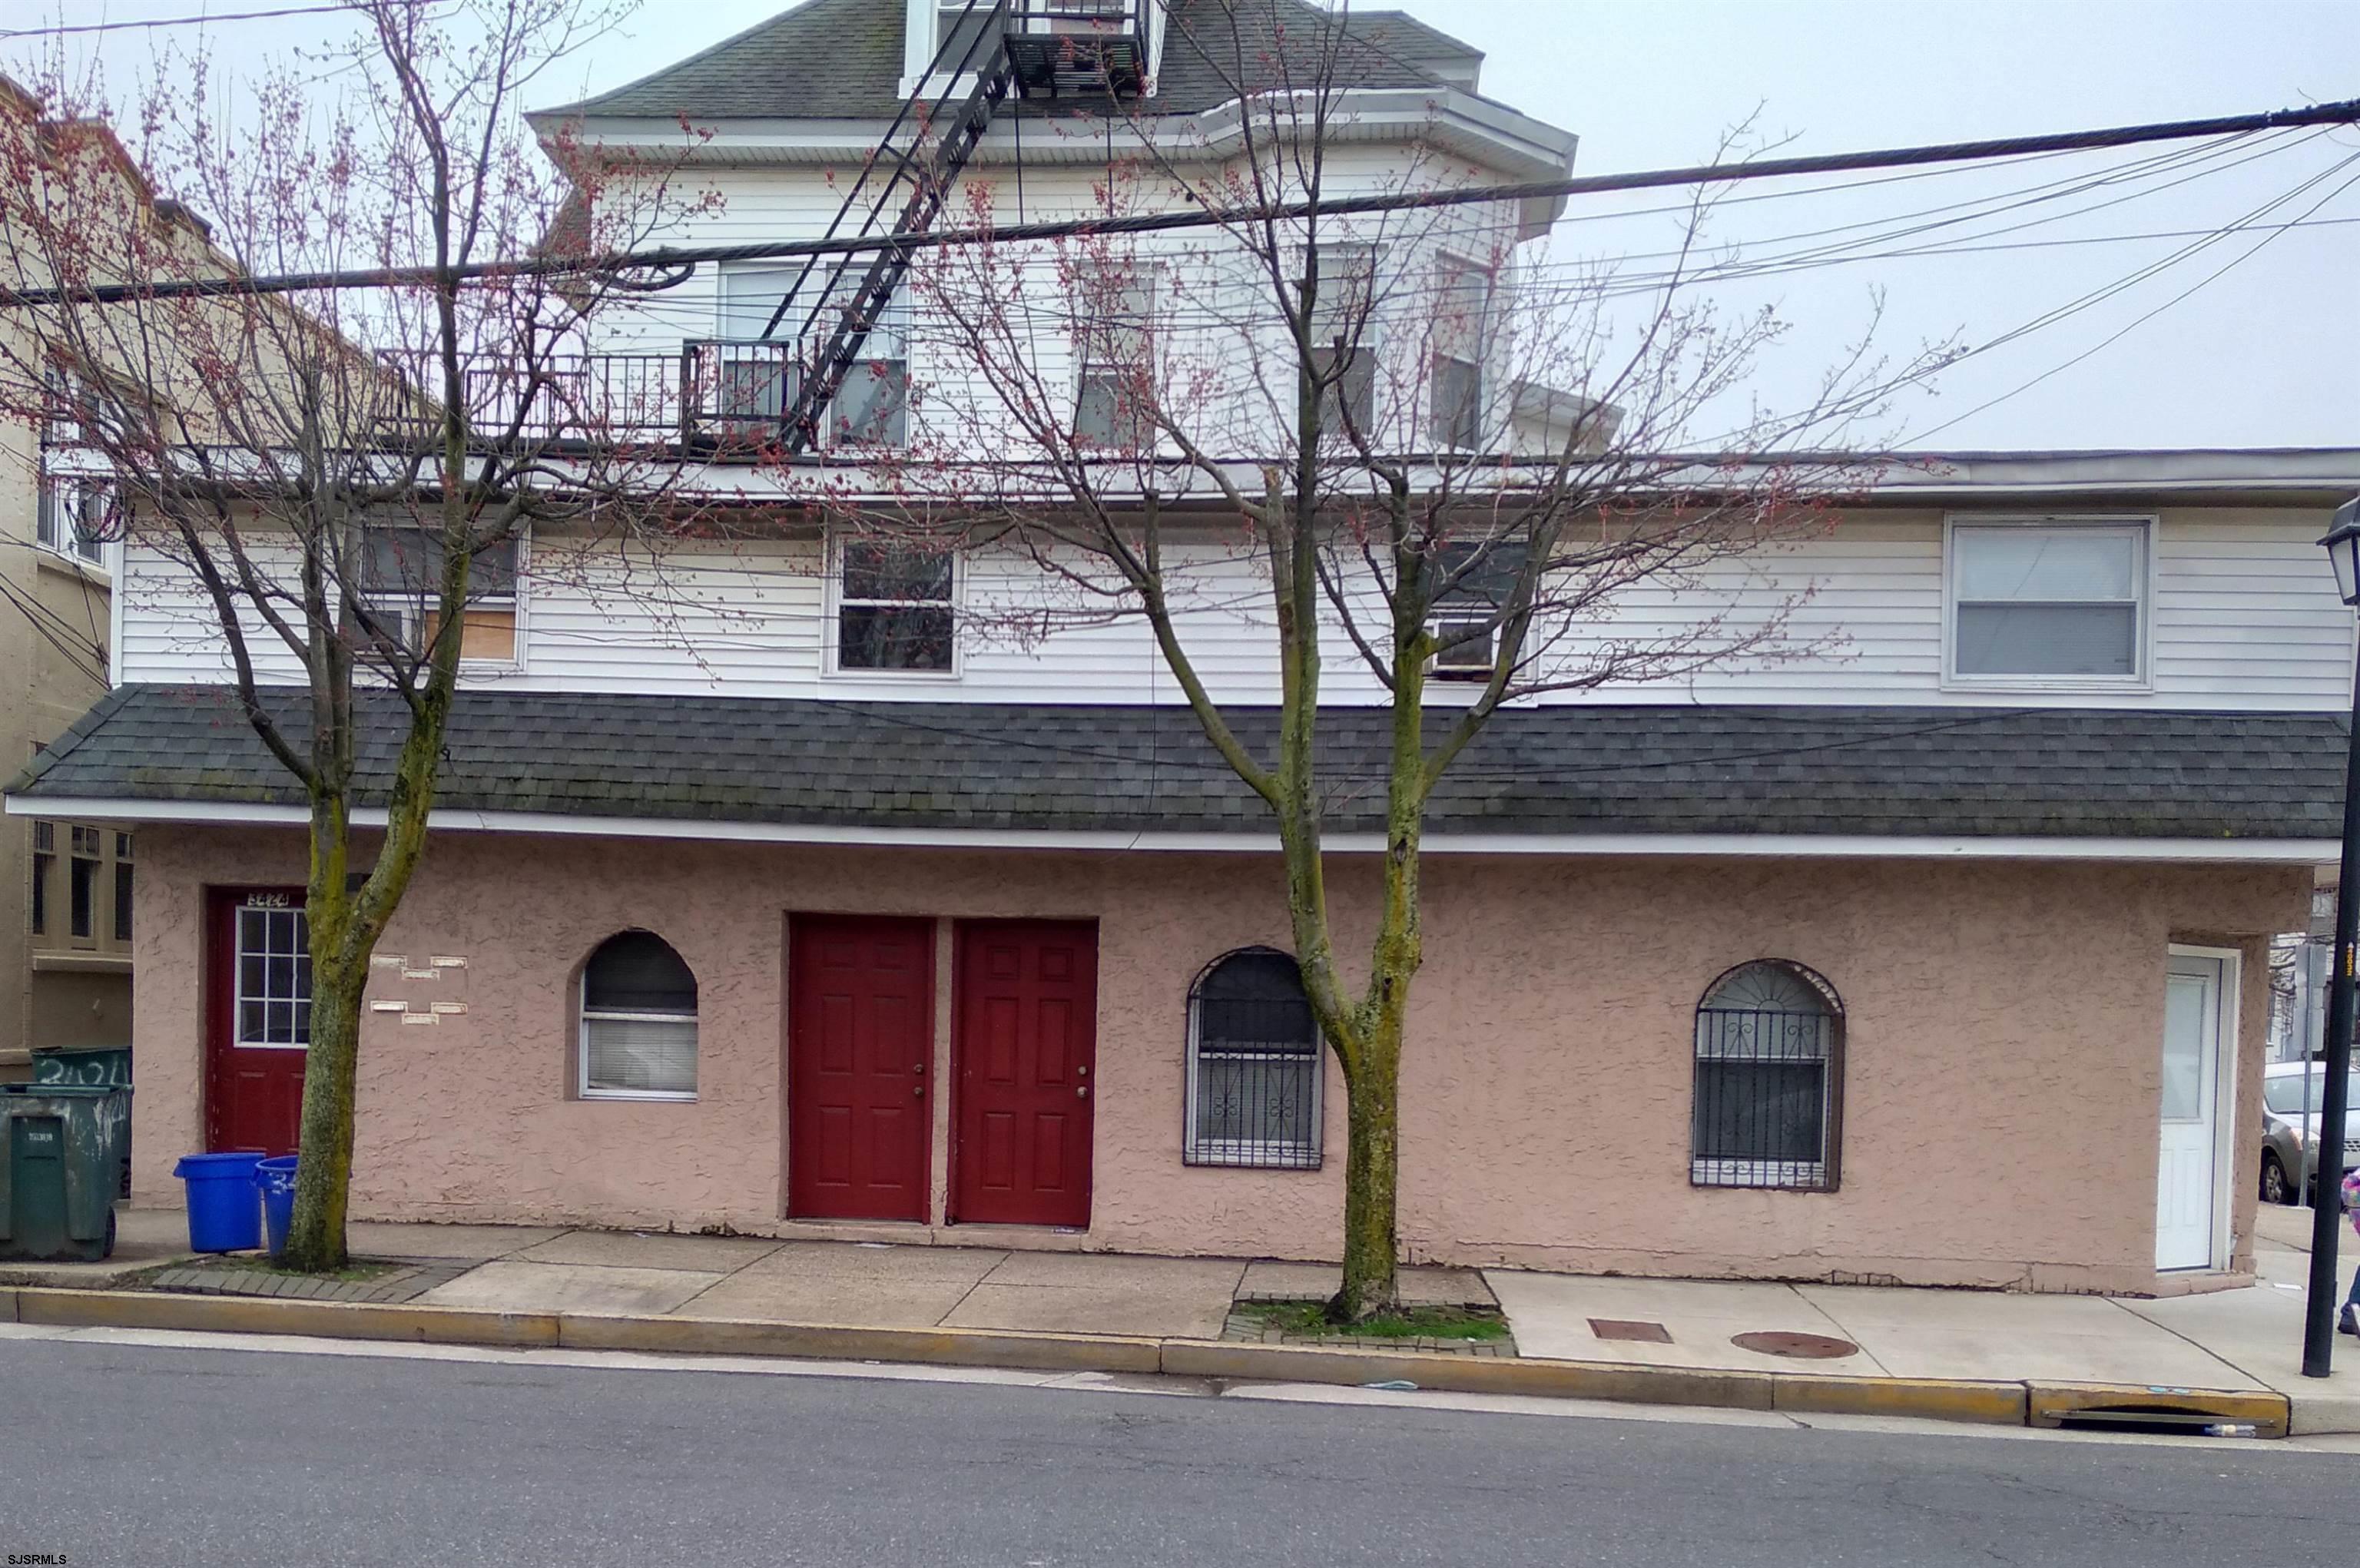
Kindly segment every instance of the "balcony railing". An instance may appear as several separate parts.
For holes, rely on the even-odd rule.
[[[780,441],[815,348],[794,339],[694,340],[672,352],[593,354],[546,359],[532,367],[490,356],[469,364],[462,378],[470,432],[477,442],[574,445],[601,449],[653,446],[706,451],[759,448]],[[386,423],[398,439],[416,439],[436,427],[441,405],[441,367],[431,355],[388,354],[378,356],[402,390],[399,414]],[[854,377],[874,409],[884,377],[872,373]]]

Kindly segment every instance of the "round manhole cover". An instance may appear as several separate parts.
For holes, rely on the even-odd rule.
[[[1775,1356],[1807,1359],[1832,1359],[1851,1356],[1860,1353],[1856,1343],[1837,1337],[1794,1332],[1743,1332],[1733,1336],[1731,1343],[1740,1348]]]

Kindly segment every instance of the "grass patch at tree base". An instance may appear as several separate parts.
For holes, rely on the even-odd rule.
[[[1508,1337],[1509,1327],[1499,1312],[1453,1306],[1406,1307],[1355,1323],[1340,1324],[1328,1320],[1324,1300],[1239,1302],[1234,1312],[1291,1336],[1385,1340],[1417,1339],[1501,1340]]]
[[[384,1260],[351,1259],[344,1269],[316,1273],[290,1268],[276,1263],[267,1253],[221,1255],[176,1264],[171,1267],[228,1273],[259,1274],[281,1277],[327,1279],[342,1283],[361,1282],[381,1278],[412,1266],[406,1263]]]

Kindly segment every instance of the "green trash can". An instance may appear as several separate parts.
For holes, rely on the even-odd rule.
[[[132,1054],[129,1046],[83,1046],[76,1047],[36,1047],[31,1050],[33,1083],[45,1086],[64,1085],[129,1089],[132,1085]],[[126,1130],[116,1192],[119,1198],[129,1198],[131,1179],[129,1140]]]
[[[64,1084],[0,1084],[0,1259],[99,1260],[112,1254],[115,1234],[114,1201],[128,1144],[130,1089]]]

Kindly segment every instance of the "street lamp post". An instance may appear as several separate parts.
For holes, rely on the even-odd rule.
[[[2323,1066],[2324,1078],[2302,1365],[2303,1376],[2326,1378],[2331,1373],[2337,1300],[2337,1253],[2341,1182],[2343,1175],[2355,997],[2355,942],[2360,940],[2360,670],[2355,670],[2353,717],[2347,756],[2336,917]],[[2360,498],[2337,509],[2331,532],[2318,543],[2329,551],[2343,602],[2360,608]]]

